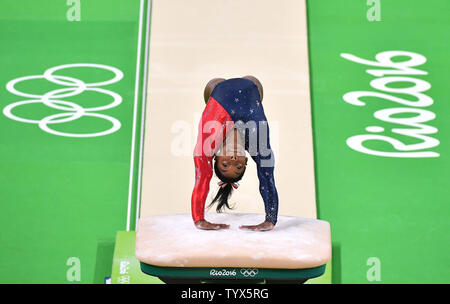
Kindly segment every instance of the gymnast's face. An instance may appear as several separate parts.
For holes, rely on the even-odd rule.
[[[247,162],[247,157],[243,156],[241,156],[234,154],[236,155],[228,156],[221,156],[217,155],[216,158],[217,165],[219,170],[225,177],[234,179],[240,176],[241,176],[245,169]]]

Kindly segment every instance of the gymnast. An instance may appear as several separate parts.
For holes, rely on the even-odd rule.
[[[210,81],[205,88],[204,97],[206,104],[199,125],[197,142],[194,150],[195,184],[191,199],[192,215],[196,228],[207,230],[229,229],[229,225],[225,224],[209,223],[204,217],[205,202],[209,191],[209,184],[214,172],[220,180],[219,184],[220,188],[210,206],[217,202],[217,212],[229,207],[228,200],[233,190],[238,188],[238,182],[244,175],[247,163],[245,149],[256,163],[259,182],[259,189],[265,205],[265,221],[257,225],[244,225],[239,228],[255,231],[270,231],[276,226],[278,211],[278,196],[274,180],[274,157],[269,138],[269,128],[262,105],[263,91],[261,83],[253,76],[229,79],[216,78]]]

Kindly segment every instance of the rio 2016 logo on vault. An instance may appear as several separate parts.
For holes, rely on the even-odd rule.
[[[123,73],[118,69],[110,66],[98,64],[78,63],[58,66],[47,69],[42,75],[34,75],[17,78],[9,81],[6,87],[8,91],[15,95],[28,98],[27,100],[18,101],[8,105],[3,110],[3,114],[9,118],[20,122],[32,124],[37,124],[40,129],[48,133],[59,136],[72,137],[94,137],[107,135],[115,132],[120,129],[121,123],[117,119],[107,115],[95,112],[102,111],[116,107],[122,103],[122,97],[117,93],[98,87],[109,85],[120,81],[123,77]],[[54,129],[53,125],[67,123],[78,119],[85,116],[109,121],[112,125],[109,129],[100,132],[82,133],[71,133],[58,131]],[[86,83],[80,79],[54,74],[65,69],[81,67],[106,70],[114,73],[114,77],[108,80],[92,83]],[[20,91],[16,88],[17,84],[22,82],[37,79],[44,79],[57,85],[64,86],[65,88],[56,89],[48,92],[42,95],[27,93]],[[31,104],[42,104],[54,110],[64,111],[61,113],[53,114],[38,120],[21,117],[13,113],[18,107],[30,105]],[[83,107],[73,101],[73,97],[86,91],[92,91],[111,96],[113,101],[108,104],[102,106],[88,107]],[[71,101],[62,99],[71,98]]]
[[[361,107],[366,105],[365,101],[360,100],[361,96],[387,100],[404,106],[392,107],[376,111],[373,115],[377,119],[384,122],[408,127],[409,128],[391,128],[393,133],[402,135],[412,139],[417,143],[411,144],[406,144],[399,139],[374,133],[382,133],[386,129],[380,126],[369,126],[364,129],[371,134],[365,134],[355,135],[347,139],[346,143],[352,149],[362,153],[384,157],[417,158],[439,157],[439,153],[431,150],[439,145],[440,141],[430,135],[438,132],[438,128],[425,124],[436,117],[435,113],[425,109],[433,104],[433,98],[423,93],[432,87],[429,83],[421,79],[404,76],[408,75],[427,75],[428,73],[415,67],[424,64],[427,60],[425,56],[416,53],[404,51],[384,51],[375,56],[376,62],[360,58],[351,54],[341,53],[342,58],[358,63],[379,68],[365,70],[369,74],[378,77],[370,82],[370,86],[382,92],[362,91],[349,92],[343,95],[344,102]],[[381,141],[389,144],[397,151],[380,151],[363,144],[371,141]],[[407,87],[392,87],[396,83],[403,83],[414,84]],[[393,57],[408,57],[403,61],[393,61]],[[398,94],[404,98],[394,96],[389,93]]]

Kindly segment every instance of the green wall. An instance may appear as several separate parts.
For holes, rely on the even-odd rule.
[[[450,283],[449,224],[450,140],[448,74],[450,63],[448,55],[450,2],[441,0],[423,1],[396,0],[392,1],[325,1],[309,0],[308,5],[309,44],[318,201],[320,218],[328,220],[331,224],[334,249],[333,270],[333,281],[339,283]],[[371,75],[365,70],[376,69],[388,70],[393,68],[374,67],[354,62],[341,56],[345,52],[374,62],[376,55],[388,51],[404,51],[416,53],[426,57],[426,62],[415,68],[427,73],[404,75]],[[364,134],[385,136],[403,143],[405,147],[395,147],[385,140],[367,140],[362,145],[369,149],[386,152],[432,152],[439,157],[410,157],[398,153],[396,157],[367,154],[350,148],[346,141],[351,137]],[[388,94],[412,102],[406,105],[375,96],[361,97],[365,105],[358,106],[344,101],[343,95],[355,91],[368,91]],[[432,87],[420,93],[432,98],[432,104],[411,104],[427,97],[415,96],[397,90],[416,86],[419,91],[426,87],[425,81]],[[370,81],[383,77],[408,77],[420,80],[392,79],[385,80],[388,92],[373,87]],[[401,129],[412,129],[415,135],[427,126],[436,128],[435,133],[423,134],[426,138],[406,136]],[[376,17],[376,3],[380,4],[380,21],[368,21],[367,15]],[[368,132],[365,127],[382,127],[384,131],[380,133]],[[406,56],[397,56],[392,60],[399,63],[410,59]],[[425,146],[412,146],[425,142]],[[431,147],[437,141],[438,145]]]

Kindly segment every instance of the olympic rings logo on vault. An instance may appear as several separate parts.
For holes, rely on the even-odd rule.
[[[110,66],[98,64],[79,63],[56,66],[48,69],[41,75],[36,75],[26,76],[14,79],[8,82],[6,86],[7,90],[15,95],[28,98],[27,100],[18,101],[6,106],[3,110],[3,114],[9,118],[20,122],[32,124],[37,124],[40,129],[46,132],[54,135],[70,137],[94,137],[107,135],[115,132],[120,129],[121,125],[120,121],[110,116],[96,112],[99,112],[116,107],[121,104],[122,98],[119,94],[99,87],[109,85],[120,81],[123,77],[123,72],[116,68]],[[89,117],[93,117],[109,121],[112,125],[112,127],[104,131],[92,133],[70,133],[58,131],[51,127],[56,124],[61,124],[73,121],[85,116]],[[114,73],[114,77],[108,80],[92,83],[86,83],[79,79],[67,76],[57,75],[56,72],[66,69],[79,67],[100,69],[110,71]],[[24,106],[37,103],[42,104],[50,108],[65,112],[50,115],[39,120],[29,119],[18,116],[12,113],[15,108]],[[106,105],[93,107],[82,107],[73,101],[63,100],[80,94],[86,91],[92,91],[108,95],[112,97],[112,102]],[[68,87],[50,91],[42,95],[33,94],[19,91],[16,87],[17,83],[36,79],[44,79],[58,85]]]
[[[242,269],[240,270],[241,274],[245,277],[249,277],[247,276],[253,277],[257,275],[258,273],[258,269]]]

